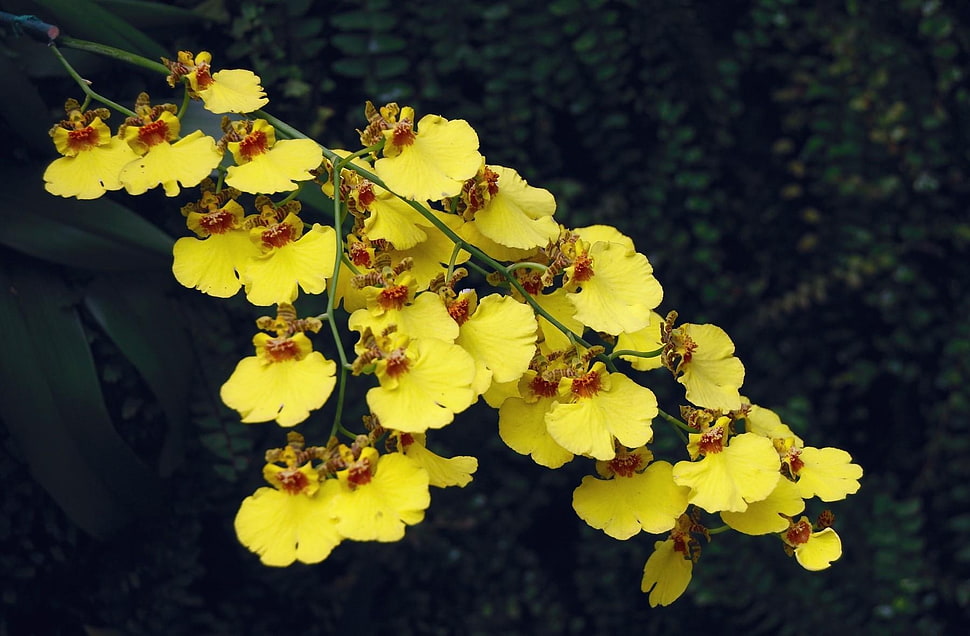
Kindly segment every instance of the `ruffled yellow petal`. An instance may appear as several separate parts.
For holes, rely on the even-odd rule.
[[[389,252],[394,262],[398,262],[404,257],[412,257],[413,265],[409,272],[417,282],[419,289],[426,289],[435,276],[446,271],[441,263],[448,263],[454,250],[454,243],[442,231],[435,227],[421,228],[427,235],[427,239],[406,250],[390,250]],[[435,216],[451,229],[455,229],[462,225],[461,219],[455,215],[433,212]],[[459,253],[455,263],[460,264],[465,262],[470,258],[470,254],[464,250]]]
[[[710,512],[746,510],[749,503],[767,498],[773,491],[780,477],[780,459],[769,439],[749,433],[731,437],[730,444],[720,452],[709,454],[699,461],[680,461],[673,468],[673,478],[676,483],[692,488],[688,501]]]
[[[651,310],[649,324],[642,329],[635,332],[619,334],[615,350],[628,350],[646,352],[651,352],[659,349],[664,345],[661,341],[661,328],[665,319],[655,312]],[[624,355],[619,357],[629,362],[634,369],[640,371],[646,371],[658,368],[663,365],[659,355],[652,357],[641,357]]]
[[[336,259],[335,233],[332,227],[314,224],[312,228],[296,241],[275,249],[259,258],[250,260],[241,273],[241,279],[246,288],[247,299],[254,305],[266,306],[295,300],[298,294],[298,286],[307,294],[321,294],[326,288],[326,280],[332,275]]]
[[[328,501],[322,496],[309,497],[302,494],[292,495],[273,488],[262,487],[244,500],[235,518],[234,524],[238,539],[246,547],[257,554],[265,565],[283,567],[298,561],[309,564],[323,561],[342,539],[330,514]]]
[[[607,535],[620,540],[626,540],[642,530],[649,533],[661,533],[672,529],[680,516],[686,510],[688,489],[674,483],[671,475],[672,467],[668,462],[653,462],[641,473],[637,473],[629,477],[618,475],[611,479],[604,480],[589,476],[584,477],[580,486],[573,492],[573,506],[578,516],[594,528],[603,530]]]
[[[591,397],[580,397],[570,403],[555,403],[545,417],[550,435],[564,448],[576,454],[586,455],[601,460],[609,460],[615,456],[614,439],[631,448],[642,446],[651,440],[653,434],[651,421],[658,414],[657,401],[652,391],[639,385],[620,373],[606,373],[603,363],[597,362],[590,373],[599,373],[601,388]],[[575,385],[576,379],[562,379],[563,386],[570,384]]]
[[[242,284],[236,273],[242,271],[251,259],[259,256],[260,252],[250,239],[247,231],[239,230],[218,234],[213,234],[203,240],[190,237],[180,238],[174,246],[173,272],[179,283],[188,288],[194,288],[215,297],[228,298],[237,293]]]
[[[734,344],[724,330],[712,324],[685,324],[679,328],[697,345],[689,361],[682,363],[683,374],[676,379],[685,386],[687,400],[698,406],[725,411],[740,409],[741,402],[739,390],[744,378],[744,367],[740,360],[734,356]]]
[[[499,261],[513,262],[527,259],[530,255],[537,254],[538,248],[522,249],[505,246],[485,236],[480,230],[476,221],[461,223],[456,230],[459,236],[467,242],[474,245],[483,251],[488,256]]]
[[[819,532],[812,534],[807,542],[795,548],[795,556],[798,563],[808,571],[818,571],[826,569],[842,556],[842,546],[840,536],[831,528],[827,528]]]
[[[396,325],[396,332],[403,334],[415,339],[430,338],[452,342],[459,336],[459,328],[448,312],[441,297],[433,293],[425,293],[417,295],[412,303],[399,309],[388,309],[378,316],[372,309],[361,309],[351,314],[348,324],[350,329],[362,333],[369,327],[374,334],[383,332],[389,325]]]
[[[768,497],[760,501],[749,503],[747,509],[741,512],[722,511],[720,515],[725,524],[738,531],[750,535],[759,535],[782,532],[789,527],[789,520],[780,515],[791,517],[800,513],[804,510],[805,504],[794,483],[787,479],[781,478],[772,492]]]
[[[629,252],[636,252],[633,240],[629,237],[623,234],[616,227],[605,225],[593,225],[588,227],[577,228],[572,231],[582,239],[591,245],[598,241],[602,241],[612,243],[616,243],[620,245]]]
[[[477,471],[478,461],[475,457],[467,456],[458,456],[450,458],[444,458],[428,450],[425,443],[425,436],[421,434],[406,434],[411,436],[412,442],[404,446],[404,454],[415,461],[428,472],[430,485],[439,488],[444,487],[457,486],[462,488],[471,482],[473,473]]]
[[[194,187],[211,174],[221,161],[223,155],[217,148],[214,139],[197,130],[173,143],[159,143],[150,147],[145,155],[128,164],[121,172],[120,181],[130,195],[139,195],[159,185],[163,186],[166,196],[173,197],[180,193],[179,184],[183,187]]]
[[[658,281],[654,278],[652,266],[644,255],[630,251],[618,243],[599,241],[591,245],[587,256],[592,260],[593,275],[586,280],[577,281],[573,267],[565,269],[572,285],[581,287],[579,292],[567,294],[576,310],[575,317],[584,324],[598,331],[614,334],[635,332],[649,325],[651,310],[658,306],[662,299],[662,289]]]
[[[515,170],[499,166],[487,166],[498,175],[498,192],[494,194],[485,207],[475,213],[475,223],[482,234],[501,245],[514,248],[527,249],[542,247],[555,240],[559,234],[559,225],[552,217],[557,205],[552,194],[547,190],[530,186]]]
[[[382,386],[370,389],[366,396],[367,404],[384,427],[404,432],[421,433],[430,428],[440,428],[452,422],[455,413],[462,411],[474,403],[478,395],[472,387],[476,374],[475,361],[461,347],[441,340],[426,338],[411,341],[408,347],[408,370],[393,377],[386,373],[387,362],[383,360],[377,363],[377,374]]]
[[[226,405],[240,413],[243,422],[249,423],[276,420],[280,426],[289,427],[304,421],[312,410],[320,409],[329,397],[336,383],[336,363],[327,359],[319,352],[312,352],[301,360],[294,359],[269,363],[257,356],[247,357],[240,361],[233,373],[221,389],[220,396]],[[292,339],[307,338],[302,334],[296,334]]]
[[[584,324],[575,318],[576,311],[574,306],[569,300],[567,293],[564,289],[560,288],[548,294],[541,293],[533,296],[539,306],[551,315],[571,332],[578,336],[582,335],[584,331]],[[572,346],[569,337],[543,317],[537,315],[540,332],[540,340],[541,348],[544,353],[566,349]]]
[[[462,325],[456,342],[476,359],[483,362],[492,372],[494,382],[509,382],[522,376],[535,353],[535,345],[537,324],[532,309],[510,297],[493,294],[482,299],[473,315]]]
[[[298,187],[298,182],[310,180],[314,177],[309,171],[319,167],[323,159],[322,151],[316,142],[306,139],[292,139],[275,142],[267,151],[256,156],[250,161],[241,165],[230,166],[227,171],[226,184],[247,193],[258,194],[269,194],[292,191]]]
[[[545,421],[545,414],[555,401],[554,398],[543,398],[533,403],[517,397],[510,397],[503,402],[499,410],[499,434],[504,443],[517,453],[530,456],[537,464],[550,468],[558,468],[573,459],[574,454],[560,446],[549,433]]]
[[[483,160],[478,151],[479,142],[477,134],[465,120],[448,120],[436,115],[426,115],[419,121],[411,145],[393,146],[389,143],[384,150],[385,157],[378,160],[373,168],[391,191],[411,200],[438,200],[458,194],[464,181],[475,176]]]
[[[229,113],[249,113],[257,110],[268,104],[269,100],[260,84],[260,78],[249,70],[236,69],[218,71],[212,75],[213,82],[208,88],[197,91],[204,103],[204,107],[211,112],[218,114]]]
[[[337,530],[347,538],[359,541],[376,541],[387,542],[400,540],[404,535],[406,525],[413,525],[423,520],[425,511],[430,504],[429,481],[428,473],[415,461],[400,453],[391,453],[380,457],[374,473],[369,482],[352,489],[338,480],[326,480],[321,490],[332,497],[330,511],[336,521]]]
[[[797,473],[798,479],[796,484],[799,495],[804,498],[817,497],[823,501],[828,502],[845,499],[848,495],[856,493],[860,487],[859,479],[863,476],[863,467],[852,463],[850,454],[842,449],[828,447],[819,449],[811,447],[802,448],[799,458],[802,464]]]
[[[77,154],[56,159],[48,166],[44,173],[45,189],[52,194],[64,197],[75,197],[79,199],[96,199],[109,190],[119,190],[122,186],[120,175],[125,166],[140,158],[128,145],[117,138],[111,138],[108,142]]]
[[[382,194],[375,199],[369,208],[370,215],[364,222],[364,234],[371,239],[382,239],[391,243],[396,250],[407,250],[427,239],[427,228],[432,227],[432,223],[402,200],[392,195]]]
[[[675,550],[675,542],[671,539],[664,541],[657,541],[654,545],[654,551],[645,564],[641,586],[641,590],[645,593],[649,592],[649,602],[652,607],[669,605],[679,598],[685,591],[691,579],[693,562],[681,552]]]
[[[745,430],[772,439],[793,439],[796,446],[802,447],[804,444],[801,438],[794,434],[790,427],[782,422],[779,416],[772,410],[756,405],[751,405],[745,417]],[[747,403],[747,399],[742,397],[742,402]]]

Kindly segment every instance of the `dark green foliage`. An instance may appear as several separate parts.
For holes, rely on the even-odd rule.
[[[270,111],[332,146],[356,148],[364,100],[396,101],[473,124],[490,163],[513,166],[531,183],[554,191],[564,224],[616,224],[649,256],[666,293],[662,310],[677,309],[685,321],[717,323],[731,334],[747,370],[745,394],[777,411],[812,445],[844,447],[867,469],[859,495],[833,505],[846,553],[828,572],[804,573],[775,539],[720,535],[705,549],[687,594],[671,608],[650,609],[638,583],[655,537],[618,542],[585,526],[570,509],[571,491],[592,467],[583,461],[552,473],[509,451],[495,438],[494,412],[478,409],[432,439],[443,453],[478,455],[482,469],[465,490],[435,491],[427,519],[396,545],[342,545],[321,566],[268,570],[235,542],[231,522],[239,501],[260,485],[261,452],[282,442],[278,428],[243,425],[217,401],[218,388],[248,347],[253,309],[177,291],[156,256],[159,237],[183,234],[175,203],[159,196],[60,206],[22,175],[55,157],[42,135],[76,89],[39,60],[43,48],[5,37],[0,72],[30,108],[0,107],[0,133],[17,145],[0,159],[7,204],[2,206],[3,273],[44,271],[89,343],[104,403],[127,450],[165,475],[147,510],[104,541],[89,538],[49,497],[7,408],[0,442],[0,633],[78,633],[82,624],[134,633],[276,633],[301,630],[431,634],[680,632],[922,634],[954,633],[970,606],[970,389],[968,165],[970,14],[959,2],[752,0],[708,3],[689,0],[450,3],[373,1],[277,2],[204,3],[197,24],[158,30],[162,14],[133,3],[84,3],[127,10],[120,16],[169,49],[212,50],[217,67],[254,67],[271,96]],[[132,324],[171,346],[156,363],[131,335]],[[119,79],[116,67],[90,62],[91,78],[106,85]],[[119,34],[107,23],[75,35],[108,41]],[[57,3],[20,3],[45,20],[77,18],[43,12]],[[328,427],[328,409],[305,425],[307,434]],[[105,307],[105,284],[123,291],[123,300]],[[162,84],[136,73],[123,81],[137,86]],[[30,223],[42,223],[52,242],[38,241]],[[656,375],[662,402],[672,383]],[[128,306],[140,322],[117,321]]]

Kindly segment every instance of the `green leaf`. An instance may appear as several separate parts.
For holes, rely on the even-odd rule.
[[[171,57],[173,52],[167,50],[154,40],[128,22],[90,0],[35,0],[36,4],[46,9],[46,21],[59,26],[64,34],[91,40],[133,52],[157,60],[163,56]]]
[[[0,119],[9,122],[9,129],[30,149],[39,153],[51,153],[54,147],[47,132],[54,123],[48,116],[49,109],[34,85],[28,79],[23,70],[16,65],[5,55],[0,55],[0,75],[3,79],[4,85],[8,95],[16,95],[15,99],[0,99]]]
[[[168,476],[182,459],[184,430],[188,412],[193,352],[188,331],[180,324],[175,306],[171,299],[161,292],[170,279],[153,284],[142,276],[105,276],[86,290],[84,301],[91,314],[126,358],[137,370],[157,399],[168,421],[168,430],[159,458],[159,471],[162,476]]]
[[[0,205],[0,222],[5,230],[0,235],[0,244],[48,261],[86,269],[103,270],[167,269],[171,266],[173,239],[128,208],[105,198],[89,201],[81,201],[52,196],[43,190],[42,170],[37,166],[23,168],[0,164],[0,171],[8,190]]]
[[[150,511],[157,505],[158,485],[154,476],[118,434],[105,407],[96,370],[76,309],[68,301],[71,293],[55,272],[38,264],[24,265],[6,253],[0,274],[0,331],[8,335],[0,361],[0,416],[15,438],[34,477],[78,526],[94,536],[104,538],[128,521],[133,513]]]
[[[166,3],[140,0],[93,0],[98,4],[120,18],[142,28],[148,28],[168,26],[195,25],[201,20],[214,21],[214,16],[193,10],[189,10]],[[228,17],[225,13],[223,18],[217,21],[226,21]]]

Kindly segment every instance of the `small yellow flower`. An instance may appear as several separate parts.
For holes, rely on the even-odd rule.
[[[781,476],[778,455],[769,439],[750,433],[746,433],[729,437],[729,417],[720,417],[714,425],[700,434],[690,434],[688,448],[692,457],[704,456],[700,461],[680,461],[673,468],[673,478],[676,483],[691,488],[689,502],[711,512],[746,510],[749,504],[767,498],[772,492]]]
[[[662,355],[664,363],[685,387],[687,400],[698,406],[725,412],[740,409],[741,401],[739,390],[744,378],[744,367],[740,360],[734,356],[734,344],[721,328],[711,324],[685,324],[675,329],[671,328],[677,313],[671,312],[664,327],[664,340],[666,347]]]
[[[223,206],[207,212],[189,212],[187,219],[187,226],[204,239],[181,237],[174,245],[173,272],[177,281],[186,287],[198,289],[204,293],[225,299],[236,294],[242,285],[237,275],[249,264],[250,260],[260,255],[260,250],[250,239],[250,232],[244,226],[244,209],[233,200],[229,200]]]
[[[687,509],[687,488],[675,484],[672,478],[672,466],[666,462],[651,462],[652,454],[644,448],[629,452],[621,452],[609,462],[597,462],[597,471],[608,479],[600,479],[590,476],[584,477],[580,486],[575,489],[573,495],[573,506],[578,516],[594,528],[601,529],[608,535],[619,540],[625,540],[640,532],[659,533],[671,530],[680,516]]]
[[[455,342],[471,354],[473,358],[487,368],[491,381],[502,383],[518,380],[526,370],[535,353],[537,323],[532,308],[507,296],[492,294],[485,297],[476,305],[474,292],[467,292],[460,295],[448,308],[449,314],[458,323],[460,331]]]
[[[232,122],[227,133],[227,146],[237,163],[227,169],[226,184],[243,192],[255,194],[270,194],[295,190],[298,186],[297,182],[310,180],[314,176],[310,171],[319,167],[323,159],[322,150],[316,142],[308,139],[293,139],[276,141],[275,129],[262,119]]]
[[[367,308],[358,310],[351,314],[348,324],[349,329],[363,333],[368,329],[375,334],[383,332],[391,325],[395,325],[397,333],[405,334],[413,338],[433,338],[453,343],[459,332],[459,327],[451,318],[443,300],[438,294],[428,293],[414,294],[418,283],[406,272],[383,287],[368,287],[363,290],[367,301]]]
[[[242,359],[221,389],[220,396],[227,406],[238,411],[246,423],[276,420],[280,426],[289,427],[304,421],[312,411],[321,408],[336,386],[336,364],[313,350],[309,339],[301,332],[289,337],[274,337],[260,332],[253,339],[256,355]]]
[[[776,487],[768,497],[762,500],[750,503],[744,511],[738,512],[721,511],[720,515],[725,524],[738,531],[750,535],[759,535],[782,532],[789,526],[788,517],[801,513],[805,507],[805,501],[799,494],[795,484],[787,479],[782,478],[778,480]]]
[[[222,157],[214,139],[197,130],[185,137],[179,138],[181,121],[166,107],[149,107],[147,95],[142,92],[136,105],[137,117],[128,119],[119,134],[140,157],[126,165],[119,177],[128,194],[139,195],[159,185],[163,186],[166,196],[172,197],[179,194],[180,187],[195,187],[218,166]]]
[[[806,517],[802,517],[798,522],[791,523],[787,531],[781,534],[782,540],[792,548],[797,562],[805,569],[811,571],[818,571],[826,569],[842,556],[842,546],[840,538],[833,528],[829,527],[817,532],[813,532],[812,525]]]
[[[184,77],[189,80],[191,98],[203,100],[205,109],[217,114],[230,113],[248,113],[260,109],[269,102],[260,83],[260,78],[251,71],[238,69],[218,71],[212,74],[210,65],[212,56],[209,52],[203,51],[193,57],[190,51],[180,51],[176,62],[163,58],[163,62],[171,72],[168,78],[169,85],[173,86]]]
[[[651,422],[658,413],[656,398],[652,391],[639,385],[620,373],[607,373],[604,363],[597,361],[589,371],[577,377],[563,377],[559,385],[560,401],[552,405],[545,418],[550,435],[564,448],[574,453],[593,457],[599,460],[611,460],[615,455],[614,441],[633,449],[651,441],[653,434]]]
[[[292,447],[287,449],[283,454],[287,468],[268,463],[264,469],[264,476],[274,488],[262,487],[243,501],[235,518],[234,525],[239,541],[251,551],[257,553],[264,564],[270,566],[285,567],[296,561],[311,564],[324,560],[343,539],[331,515],[329,497],[320,490],[320,475],[308,462],[298,467]]]
[[[617,337],[616,351],[625,350],[639,351],[645,353],[655,351],[663,347],[662,336],[662,328],[665,320],[657,313],[651,310],[649,324],[642,329],[631,333],[622,333]],[[622,355],[620,358],[631,363],[632,368],[639,371],[647,371],[663,366],[661,356],[645,357]]]
[[[468,456],[458,456],[450,458],[444,458],[428,450],[426,446],[426,435],[419,433],[405,433],[393,432],[392,436],[395,440],[404,454],[415,461],[428,472],[430,485],[438,488],[457,486],[462,488],[471,482],[473,473],[477,470],[478,462],[476,458]]]
[[[382,158],[377,160],[374,166],[375,171],[391,191],[411,200],[439,200],[459,194],[464,182],[475,175],[483,160],[478,151],[479,143],[477,134],[465,120],[448,120],[436,115],[426,115],[414,126],[414,108],[404,106],[399,117],[386,122],[390,127],[382,132],[386,140]]]
[[[693,564],[699,554],[699,547],[689,533],[690,521],[683,515],[678,521],[667,540],[654,542],[654,551],[645,563],[641,585],[641,591],[649,594],[649,602],[652,607],[669,605],[679,598],[686,590],[692,577]]]
[[[552,194],[547,190],[530,186],[514,169],[497,166],[483,166],[475,177],[463,186],[461,199],[465,207],[463,213],[466,219],[473,217],[478,230],[489,239],[507,247],[525,249],[544,247],[558,238],[560,230],[558,224],[552,217],[557,205]]]
[[[120,174],[125,166],[139,156],[119,138],[111,136],[110,131],[100,117],[91,112],[84,113],[73,107],[68,113],[68,118],[50,130],[56,149],[64,156],[53,161],[44,172],[45,189],[52,194],[64,197],[76,197],[80,199],[96,199],[109,190],[117,190],[121,188]],[[69,102],[69,107],[76,106],[76,102]]]
[[[338,474],[338,479],[325,480],[321,492],[329,500],[330,514],[335,520],[336,528],[341,535],[352,540],[391,542],[403,538],[406,526],[421,522],[430,501],[428,473],[414,460],[401,453],[392,453],[380,456],[374,447],[366,447],[361,452],[359,458]]]
[[[537,464],[550,468],[558,468],[573,459],[574,454],[560,445],[549,433],[546,421],[546,412],[557,402],[558,392],[558,381],[546,381],[534,371],[528,370],[519,381],[519,396],[509,397],[503,401],[499,409],[499,434],[504,443],[516,452],[525,455],[530,455]]]
[[[860,487],[859,479],[864,475],[861,466],[851,462],[851,454],[841,449],[829,447],[820,449],[812,447],[798,448],[792,440],[776,441],[775,445],[788,472],[795,480],[795,485],[800,496],[806,499],[816,497],[826,502],[841,500],[858,491]]]

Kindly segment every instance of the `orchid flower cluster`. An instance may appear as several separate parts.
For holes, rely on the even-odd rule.
[[[169,87],[184,90],[182,105],[155,103],[143,92],[130,111],[85,87],[86,102],[67,101],[65,118],[50,130],[59,157],[45,170],[45,186],[51,194],[89,200],[120,189],[134,196],[160,186],[169,198],[195,188],[196,194],[182,208],[188,235],[175,242],[172,269],[179,284],[222,299],[239,294],[268,313],[257,320],[252,355],[241,360],[221,387],[221,400],[246,423],[271,423],[289,429],[285,445],[267,451],[262,475],[268,483],[243,500],[234,522],[238,540],[269,566],[321,562],[343,541],[396,541],[424,518],[434,488],[468,486],[479,464],[473,456],[442,457],[432,452],[434,434],[480,399],[496,410],[498,434],[511,449],[552,470],[580,457],[591,461],[590,472],[573,491],[571,504],[582,521],[620,541],[642,533],[659,535],[643,570],[642,587],[652,606],[669,604],[683,594],[706,543],[723,530],[770,536],[806,570],[823,570],[843,554],[829,510],[812,520],[805,514],[806,500],[837,501],[858,490],[862,470],[843,449],[810,447],[772,412],[741,395],[744,368],[728,335],[716,325],[679,322],[677,312],[656,313],[664,295],[650,262],[618,228],[602,225],[572,228],[555,219],[556,200],[548,190],[531,185],[512,168],[487,163],[471,124],[393,104],[365,106],[357,150],[327,149],[261,110],[268,102],[257,75],[248,70],[211,70],[211,54],[183,52],[163,63]],[[671,374],[686,392],[677,417],[661,410],[648,384],[655,370]],[[190,99],[222,117],[219,140],[181,125]],[[343,418],[345,389],[352,378],[365,383],[367,414],[356,428]],[[309,220],[299,194],[318,188],[334,202],[330,224]],[[681,457],[658,458],[652,449],[658,419],[681,439]],[[303,422],[332,399],[335,415],[328,435]],[[303,295],[327,295],[326,314],[301,317],[297,307]],[[113,110],[125,117],[113,133],[106,122]],[[342,344],[348,331],[356,341],[349,353]]]

